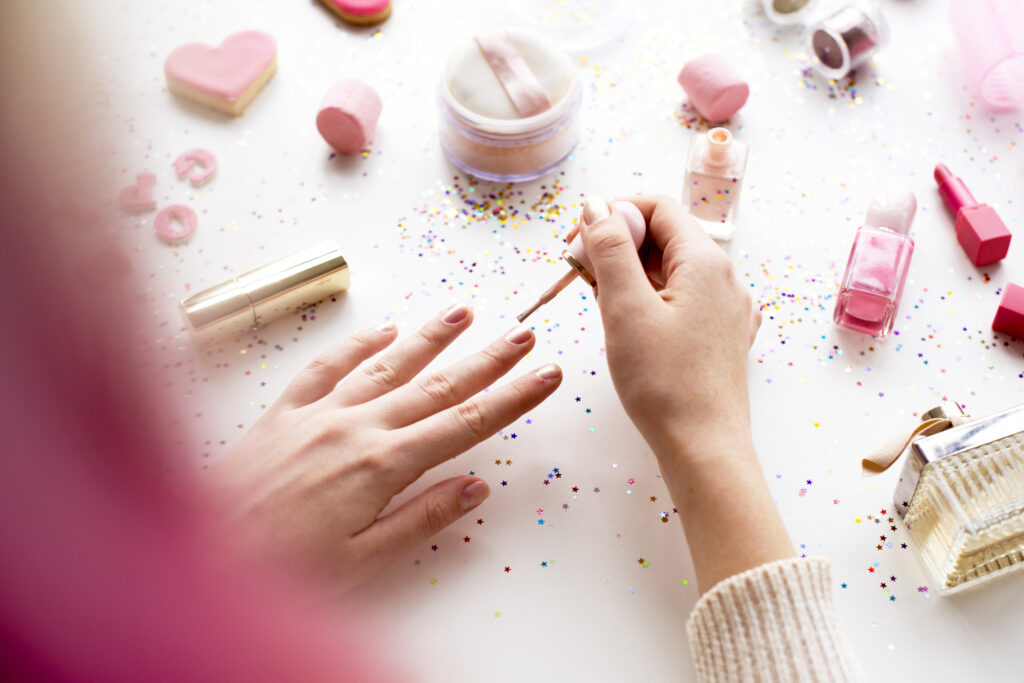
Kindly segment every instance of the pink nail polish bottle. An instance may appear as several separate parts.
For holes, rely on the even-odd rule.
[[[727,128],[713,128],[705,134],[694,136],[690,146],[683,191],[683,206],[694,216],[709,235],[718,240],[730,240],[735,233],[740,194],[744,177],[748,153],[747,145],[734,138]]]
[[[837,325],[855,331],[881,337],[887,336],[894,326],[896,312],[915,244],[908,234],[916,209],[916,199],[911,192],[876,198],[869,206],[864,226],[857,231],[835,308],[834,320]]]

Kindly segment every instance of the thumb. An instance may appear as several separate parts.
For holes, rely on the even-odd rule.
[[[598,284],[602,311],[608,305],[615,306],[619,303],[646,296],[654,291],[648,280],[626,221],[621,213],[612,211],[604,200],[594,197],[588,197],[585,202],[580,227],[580,232],[587,265]]]
[[[373,550],[386,552],[403,548],[425,540],[435,535],[484,501],[491,494],[488,485],[479,478],[463,475],[439,482],[412,498],[390,513],[379,519],[362,534]]]

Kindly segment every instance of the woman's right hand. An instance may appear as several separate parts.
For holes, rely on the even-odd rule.
[[[623,216],[610,213],[604,200],[587,200],[580,225],[585,248],[594,269],[612,379],[628,414],[653,449],[685,530],[698,583],[704,592],[727,577],[795,553],[764,479],[751,438],[747,384],[747,356],[761,319],[727,257],[674,199],[635,197],[629,200],[639,208],[648,224],[648,240],[637,254]]]
[[[648,236],[639,259],[622,216],[609,213],[607,202],[592,197],[586,201],[580,227],[586,251],[593,264],[612,380],[628,414],[666,466],[672,465],[664,456],[692,458],[718,449],[707,445],[746,445],[750,441],[747,381],[747,353],[760,324],[761,314],[751,306],[751,298],[737,277],[729,258],[674,199],[665,196],[627,198],[640,209],[648,225]]]

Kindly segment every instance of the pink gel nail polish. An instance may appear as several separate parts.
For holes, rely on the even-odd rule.
[[[908,234],[916,209],[916,200],[911,192],[873,200],[869,207],[864,226],[859,229],[856,235],[838,297],[834,318],[836,324],[847,329],[879,337],[887,336],[894,326],[896,312],[915,244]]]
[[[939,192],[955,217],[955,230],[957,238],[968,257],[975,266],[987,265],[1000,261],[1007,255],[1011,239],[1011,233],[995,211],[987,205],[978,203],[961,180],[953,175],[945,165],[939,163],[934,170],[934,177],[939,187]]]

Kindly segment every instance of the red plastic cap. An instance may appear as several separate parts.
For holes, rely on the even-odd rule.
[[[993,208],[983,204],[971,207],[964,207],[958,214],[955,227],[957,238],[968,257],[976,267],[991,264],[1001,260],[1007,255],[1012,235]]]
[[[1011,283],[1007,285],[992,325],[993,330],[1022,339],[1024,339],[1024,287],[1019,286]]]

